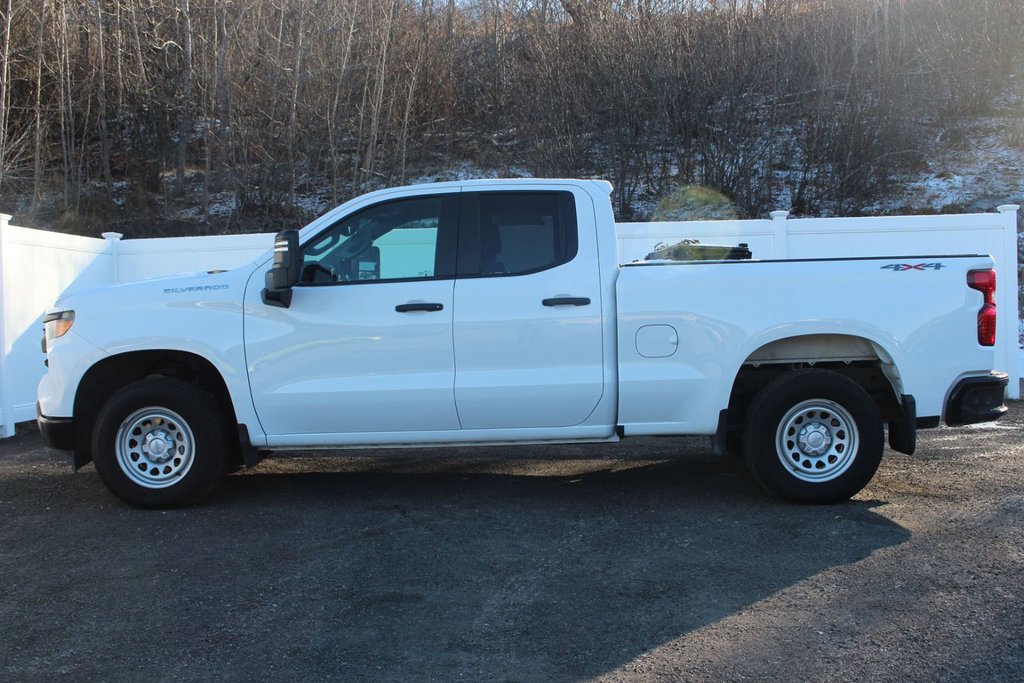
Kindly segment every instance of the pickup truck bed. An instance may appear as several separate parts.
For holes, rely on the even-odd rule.
[[[968,272],[992,267],[989,256],[922,256],[918,257],[632,264],[624,267],[617,283],[619,322],[620,417],[626,433],[715,433],[721,407],[726,405],[742,366],[766,368],[803,364],[878,364],[896,393],[914,395],[918,417],[940,419],[947,397],[961,377],[987,374],[992,360],[991,349],[976,344],[977,298],[965,285]],[[637,337],[646,344],[663,343],[662,350],[672,354],[654,358],[638,349]],[[906,262],[935,264],[927,270],[895,271],[889,266]],[[689,397],[685,402],[673,399],[681,394]]]

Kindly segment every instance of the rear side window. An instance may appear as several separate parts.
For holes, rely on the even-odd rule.
[[[572,260],[577,253],[577,226],[574,199],[570,192],[501,192],[497,193],[466,193],[463,198],[458,271],[460,276],[502,276],[527,274],[552,268]]]

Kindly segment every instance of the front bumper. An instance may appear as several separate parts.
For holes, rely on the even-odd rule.
[[[997,420],[1008,411],[1004,401],[1005,392],[1008,382],[1008,374],[994,371],[988,375],[961,379],[953,389],[946,407],[946,423],[951,426],[964,425]]]
[[[37,424],[43,440],[48,447],[61,450],[75,451],[75,432],[73,418],[63,418],[49,417],[42,415],[38,402],[36,406],[37,418]]]

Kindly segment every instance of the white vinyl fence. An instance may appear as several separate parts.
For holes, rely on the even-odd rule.
[[[13,436],[15,423],[35,419],[35,389],[45,370],[41,346],[43,313],[61,293],[97,285],[138,280],[179,273],[231,268],[251,261],[271,249],[273,235],[263,234],[122,240],[119,233],[104,233],[103,239],[61,234],[9,225],[10,216],[0,213],[0,372],[0,437]]]
[[[43,312],[63,292],[101,284],[132,281],[171,274],[230,268],[248,263],[270,250],[273,236],[266,234],[124,240],[116,233],[104,233],[103,239],[75,236],[11,226],[9,215],[0,215],[0,436],[13,436],[15,423],[34,419],[35,389],[45,369],[40,346]],[[991,253],[997,263],[999,324],[996,367],[1011,374],[1010,397],[1019,399],[1018,328],[1016,242],[1017,206],[1008,204],[993,214],[872,218],[788,219],[786,212],[773,212],[770,220],[633,223],[617,224],[621,263],[643,258],[659,243],[673,243],[685,238],[711,244],[748,243],[756,259],[813,258],[855,256],[917,256],[968,253]]]

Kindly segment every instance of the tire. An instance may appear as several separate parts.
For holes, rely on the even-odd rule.
[[[831,371],[805,370],[783,375],[765,386],[754,399],[749,410],[744,442],[745,459],[756,479],[769,491],[785,499],[799,503],[826,504],[844,501],[859,492],[873,477],[880,463],[884,449],[884,429],[879,409],[870,396],[853,380]]]
[[[210,494],[224,476],[230,445],[222,416],[224,412],[211,395],[194,385],[175,379],[159,377],[135,382],[118,391],[100,411],[93,435],[93,458],[97,472],[110,490],[119,498],[132,505],[145,508],[173,508],[193,504]]]

